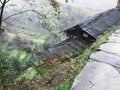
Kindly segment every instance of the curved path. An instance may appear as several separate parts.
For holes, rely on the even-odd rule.
[[[90,55],[90,59],[89,61],[80,73],[75,79],[73,84],[71,88],[71,90],[120,90],[120,29],[119,29],[109,37],[107,42],[103,44],[99,47],[99,51],[96,52]]]

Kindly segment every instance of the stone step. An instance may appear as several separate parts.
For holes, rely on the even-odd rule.
[[[118,71],[113,67],[110,65],[104,63],[92,61],[89,61],[85,67],[83,69],[80,74],[76,77],[72,86],[71,90],[120,90],[120,75]]]
[[[108,37],[108,42],[120,43],[120,37],[116,36],[112,36]]]
[[[99,49],[103,51],[117,55],[120,55],[120,44],[116,43],[104,43],[106,44],[102,44]]]
[[[110,36],[120,37],[120,34],[114,33]]]
[[[120,68],[120,57],[119,56],[108,53],[101,51],[99,51],[90,55],[90,59],[91,59],[105,63],[112,65],[116,67]]]
[[[118,29],[114,32],[120,34],[120,29]]]

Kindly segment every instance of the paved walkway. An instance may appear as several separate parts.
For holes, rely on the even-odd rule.
[[[73,84],[71,90],[120,90],[120,29],[119,29],[107,39],[109,40],[104,44],[103,44],[99,47],[99,51],[96,52],[90,55],[90,59],[89,61],[80,73],[75,79]]]

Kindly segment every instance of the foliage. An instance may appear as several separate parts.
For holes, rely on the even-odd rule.
[[[30,82],[28,81],[34,79],[37,75],[37,73],[35,69],[30,69],[32,68],[27,69],[29,66],[30,68],[29,61],[31,57],[31,54],[28,54],[24,52],[21,52],[20,56],[16,58],[16,56],[12,55],[11,55],[5,51],[1,48],[0,49],[0,90],[14,90],[11,88],[15,87],[16,88],[14,89],[22,87],[24,88],[30,85],[26,82]],[[24,85],[21,83],[23,79],[24,77],[24,82],[23,80]],[[12,86],[12,87],[10,86],[11,84]],[[18,81],[15,80],[20,80]],[[18,50],[17,52],[19,52]],[[20,84],[20,87],[19,86]]]
[[[50,6],[51,4],[57,13],[58,11],[58,15],[60,13],[59,4],[56,0],[48,0],[50,1]]]
[[[50,60],[49,62],[46,62],[41,60],[40,62],[34,62],[35,69],[36,69],[38,73],[42,76],[46,76],[57,68],[58,68],[59,65],[60,67],[61,62],[56,59],[54,59]]]
[[[17,50],[17,52],[18,52],[14,58],[13,62],[14,68],[18,75],[19,75],[24,72],[27,68],[31,67],[30,60],[32,56],[32,54],[30,53],[26,53],[25,51],[21,51]]]
[[[12,53],[11,51],[11,54],[8,53],[1,48],[0,49],[0,84],[13,82],[18,76],[19,75],[29,67],[31,66],[29,61],[32,55],[30,54],[25,53],[27,52],[21,51],[22,52],[15,50],[13,51]],[[17,52],[15,56],[13,53],[16,53],[14,51],[18,51]],[[15,57],[18,56],[18,53],[21,53],[19,57]]]
[[[36,76],[37,78],[38,74],[36,70],[33,68],[31,67],[29,68],[22,73],[16,80],[19,81],[23,79],[24,78],[27,80],[33,80]]]
[[[14,71],[13,63],[13,59],[8,56],[10,55],[1,49],[0,50],[0,84],[4,84],[7,83],[12,82],[12,81],[16,76],[15,72]]]
[[[51,47],[51,43],[47,42],[43,44],[44,51],[45,50],[47,50]]]
[[[73,82],[74,77],[72,77],[69,79],[64,83],[60,85],[59,86],[57,90],[69,90],[70,89]]]

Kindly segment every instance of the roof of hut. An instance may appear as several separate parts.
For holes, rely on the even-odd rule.
[[[87,20],[79,25],[82,30],[86,32],[92,36],[97,39],[97,38],[107,32],[112,28],[120,25],[120,8],[115,8],[110,10],[109,10],[105,12],[99,14],[93,17],[88,20]]]

